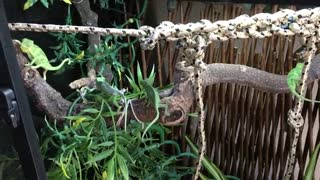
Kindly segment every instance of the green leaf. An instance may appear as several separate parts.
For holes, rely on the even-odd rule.
[[[153,65],[152,71],[151,71],[147,80],[150,85],[153,85],[155,79],[155,75],[156,75],[154,71],[154,67]]]
[[[209,180],[209,178],[207,177],[201,173],[200,172],[200,176],[201,180]]]
[[[306,180],[312,180],[314,175],[315,168],[317,163],[318,155],[319,157],[320,147],[320,142],[316,147],[314,151],[315,152],[313,152],[307,167],[306,172],[303,179]]]
[[[229,175],[225,175],[225,177],[229,180],[240,180],[240,178],[233,176]]]
[[[110,150],[109,150],[102,152],[99,154],[92,157],[92,159],[91,159],[84,164],[88,164],[93,163],[107,158],[115,151],[112,149]]]
[[[108,142],[103,142],[103,143],[96,145],[99,146],[108,147],[114,144],[114,142],[110,141],[106,141]]]
[[[70,0],[61,0],[70,5],[72,4]]]
[[[49,4],[47,0],[40,0],[44,7],[45,6],[47,9],[49,5]]]
[[[139,87],[142,87],[141,82],[143,79],[143,77],[141,69],[139,63],[137,65],[137,75]]]
[[[130,163],[134,163],[134,159],[131,157],[131,153],[130,155],[127,150],[129,149],[125,148],[121,145],[120,145],[118,146],[117,147],[117,148],[122,156],[125,158],[126,158],[127,162],[129,160],[132,162]]]
[[[77,120],[81,118],[85,118],[87,120],[93,120],[93,118],[89,116],[84,116],[79,115],[75,116],[66,116],[65,118],[69,120]]]
[[[136,93],[140,92],[140,88],[138,86],[135,82],[133,78],[129,78],[126,74],[126,78],[127,78],[129,82],[131,87],[133,88],[133,92],[137,92]]]
[[[117,161],[120,168],[122,174],[125,180],[129,180],[129,174],[127,165],[125,160],[121,155],[117,155]]]
[[[95,114],[100,112],[99,111],[99,110],[91,108],[87,109],[82,110],[82,112]]]
[[[26,10],[33,6],[38,0],[27,0],[24,5],[24,6],[23,10]]]
[[[115,165],[114,158],[112,158],[112,159],[108,161],[107,166],[108,170],[107,168],[107,174],[108,180],[114,180],[115,176],[115,168],[114,163]]]
[[[107,176],[107,172],[105,171],[103,171],[102,176],[102,180],[108,180]]]
[[[202,162],[201,162],[204,166],[207,171],[211,174],[214,179],[219,180],[224,180],[226,179],[220,169],[219,169],[205,157],[204,158]],[[185,136],[185,138],[187,142],[190,147],[190,148],[194,153],[198,154],[198,150],[197,148],[187,136]]]

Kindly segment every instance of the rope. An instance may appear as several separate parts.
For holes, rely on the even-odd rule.
[[[57,32],[74,33],[95,34],[106,36],[109,35],[130,36],[137,37],[141,37],[146,35],[145,31],[134,29],[127,29],[107,28],[103,28],[91,26],[82,26],[64,25],[44,24],[24,23],[9,23],[8,25],[10,30],[15,31],[24,31],[45,32]]]
[[[203,98],[202,79],[201,73],[206,69],[206,65],[203,61],[205,54],[205,49],[208,44],[208,40],[198,35],[194,35],[196,36],[186,38],[178,42],[177,45],[178,48],[183,49],[180,51],[181,57],[181,61],[184,67],[187,68],[190,66],[194,66],[194,73],[190,77],[193,84],[194,91],[196,99],[197,106],[196,111],[199,112],[200,117],[199,124],[199,133],[201,138],[200,141],[199,159],[196,168],[196,172],[194,176],[194,180],[198,179],[199,177],[202,166],[201,162],[203,161],[206,152],[206,148],[205,123],[205,115]]]
[[[259,38],[263,38],[278,35],[290,36],[296,34],[305,37],[314,35],[314,32],[319,32],[320,7],[312,9],[303,9],[298,11],[294,11],[289,9],[284,9],[273,14],[265,13],[260,13],[250,17],[246,14],[238,16],[234,19],[212,22],[205,19],[200,20],[200,22],[183,24],[174,24],[169,21],[163,21],[160,25],[155,28],[148,26],[142,26],[138,29],[127,29],[105,28],[86,26],[55,25],[49,24],[16,23],[9,23],[8,25],[11,30],[16,31],[54,32],[80,33],[106,35],[132,36],[140,38],[141,47],[145,49],[153,49],[158,41],[162,39],[168,41],[174,41],[196,35],[207,36],[209,41],[227,41],[228,39]]]
[[[293,111],[291,110],[288,111],[288,123],[290,127],[294,128],[294,134],[293,141],[291,145],[291,149],[288,155],[287,161],[286,165],[285,180],[290,180],[294,167],[295,163],[295,160],[296,150],[299,138],[300,132],[300,127],[302,127],[304,123],[304,120],[301,114],[304,102],[303,98],[299,100],[295,107]],[[305,67],[302,80],[302,85],[300,90],[300,94],[304,96],[307,88],[307,81],[309,72],[311,65],[311,61],[313,58],[315,54],[317,49],[316,46],[316,42],[318,42],[319,37],[317,36],[311,36],[313,37],[309,37],[305,38],[306,45],[307,49],[304,54],[307,56],[307,60],[305,62]]]

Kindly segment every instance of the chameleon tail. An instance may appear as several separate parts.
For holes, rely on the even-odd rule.
[[[300,99],[301,99],[305,101],[310,102],[320,103],[320,101],[313,100],[306,98],[298,93],[299,92],[293,91],[292,92],[293,94]]]
[[[50,71],[54,71],[59,70],[67,61],[69,65],[70,62],[72,61],[68,58],[65,59],[57,66],[46,67],[46,69]]]

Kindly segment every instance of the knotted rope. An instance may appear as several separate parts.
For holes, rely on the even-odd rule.
[[[54,32],[80,33],[106,35],[132,36],[140,38],[141,47],[145,49],[152,49],[158,41],[162,39],[168,41],[175,41],[182,38],[205,34],[209,37],[208,41],[227,41],[228,39],[249,38],[263,38],[275,35],[283,35],[288,36],[296,34],[305,37],[313,35],[313,32],[319,32],[320,7],[312,9],[303,9],[298,11],[294,11],[289,9],[284,9],[273,14],[265,13],[260,13],[250,17],[246,14],[238,16],[235,19],[212,22],[204,19],[196,23],[180,24],[174,24],[169,21],[165,21],[155,28],[148,26],[143,26],[138,29],[127,29],[105,28],[86,26],[55,25],[49,24],[16,23],[9,23],[8,25],[11,30],[16,31]]]
[[[187,68],[192,65],[194,69],[194,73],[190,77],[191,82],[192,80],[197,106],[196,111],[198,112],[200,117],[199,124],[199,133],[201,138],[200,142],[199,159],[197,163],[196,172],[194,178],[195,180],[198,179],[201,169],[202,165],[201,163],[204,157],[206,150],[205,122],[205,114],[203,98],[202,79],[201,73],[206,69],[206,65],[203,61],[205,54],[205,49],[208,45],[208,41],[204,37],[199,35],[196,35],[192,37],[185,38],[177,43],[177,47],[182,49],[180,52],[182,64]]]
[[[294,168],[296,151],[300,133],[300,127],[302,127],[304,123],[304,120],[302,116],[302,110],[304,102],[304,100],[303,99],[299,99],[298,103],[296,105],[293,110],[289,110],[288,113],[288,123],[290,127],[294,128],[294,134],[293,141],[291,145],[291,149],[288,155],[286,166],[285,180],[289,180],[292,174]],[[315,55],[317,49],[316,46],[316,42],[318,42],[319,38],[318,34],[315,34],[315,36],[313,36],[305,38],[306,46],[307,51],[306,49],[304,56],[307,56],[305,63],[304,73],[303,74],[302,83],[300,91],[300,95],[305,95],[307,87],[307,81],[309,72],[311,65],[311,61]]]

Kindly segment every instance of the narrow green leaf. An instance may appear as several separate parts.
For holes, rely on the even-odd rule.
[[[99,111],[99,110],[91,108],[86,109],[82,110],[82,112],[95,114],[100,112]]]
[[[161,143],[161,145],[168,144],[174,145],[176,148],[177,154],[180,154],[181,152],[179,144],[175,141],[171,140],[165,140],[165,141]]]
[[[107,172],[107,174],[108,180],[114,180],[115,176],[115,168],[114,163],[115,165],[114,158],[113,158],[109,160],[107,164],[107,169],[108,167]]]
[[[102,180],[108,180],[107,173],[106,171],[103,171],[102,176]]]
[[[233,176],[229,175],[225,175],[225,177],[229,180],[240,180],[240,178]]]
[[[80,115],[76,116],[66,116],[65,118],[69,120],[77,120],[83,118],[85,118],[87,120],[92,120],[93,118],[89,116],[83,116]]]
[[[126,75],[125,75],[130,84],[130,86],[134,89],[132,90],[136,93],[140,92],[140,88],[138,86],[135,82],[133,78],[134,77],[130,78]]]
[[[33,6],[38,0],[27,0],[24,5],[24,6],[23,10],[26,10]]]
[[[226,179],[220,169],[219,169],[205,157],[201,163],[202,163],[207,171],[217,180],[224,180]],[[190,148],[194,153],[198,155],[198,150],[197,148],[187,136],[185,136],[185,138],[187,142],[190,147]]]
[[[97,145],[95,146],[102,147],[100,146],[107,147],[108,147],[114,144],[114,142],[110,141],[106,141],[108,142],[104,142]]]
[[[305,175],[303,179],[306,180],[312,180],[314,175],[315,168],[317,163],[318,155],[319,157],[320,147],[320,142],[316,147],[314,151],[315,152],[313,152],[307,167]]]
[[[117,161],[120,168],[122,174],[125,180],[129,180],[129,174],[127,165],[125,160],[122,156],[118,154],[117,157]]]
[[[66,165],[68,164],[65,165],[63,162],[63,158],[61,155],[59,161],[60,159],[59,164],[59,165],[62,171],[64,176],[69,179],[71,178],[68,176],[67,169]]]
[[[132,164],[133,162],[134,164],[134,160],[128,152],[126,147],[125,149],[122,145],[118,145],[120,146],[117,146],[117,148],[123,157],[127,159],[125,160],[130,160]]]
[[[209,178],[204,175],[205,174],[200,173],[200,179],[203,180],[209,180]]]
[[[49,4],[47,0],[40,0],[44,7],[45,6],[47,9],[49,5]]]
[[[139,87],[142,87],[141,82],[143,79],[143,77],[141,69],[139,63],[137,65],[137,75]]]
[[[115,151],[112,149],[110,150],[108,150],[100,153],[92,157],[92,159],[91,159],[84,164],[88,164],[93,163],[107,158]]]
[[[64,2],[70,5],[72,4],[70,0],[63,0]]]
[[[153,85],[155,78],[155,74],[156,76],[154,69],[154,64],[152,70],[150,73],[148,79],[148,83],[149,81],[150,85]]]

